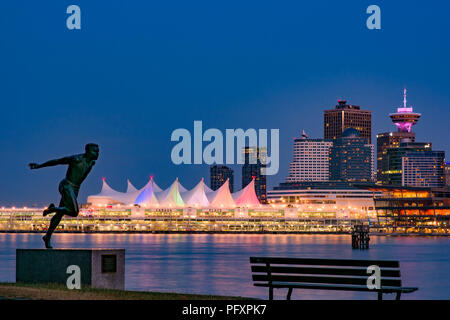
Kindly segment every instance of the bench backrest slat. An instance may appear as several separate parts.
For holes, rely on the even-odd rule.
[[[272,274],[282,273],[283,274],[297,274],[324,275],[347,276],[360,276],[365,277],[369,276],[366,268],[333,268],[329,267],[325,268],[315,267],[294,267],[286,266],[272,265],[270,268]],[[396,278],[400,277],[400,270],[381,269],[381,277],[387,277]],[[267,273],[267,267],[262,265],[254,265],[250,267],[253,273]]]
[[[310,265],[333,266],[350,266],[354,267],[358,266],[363,267],[367,267],[371,265],[376,265],[382,268],[399,268],[399,262],[391,260],[363,260],[341,259],[321,259],[299,258],[291,258],[269,257],[250,257],[250,263],[257,263],[284,264],[289,264]]]
[[[357,277],[335,277],[313,276],[304,276],[282,275],[273,275],[272,273],[271,280],[273,282],[285,282],[308,283],[331,284],[354,285],[367,285],[367,278]],[[397,279],[393,279],[381,278],[381,286],[397,287],[401,286],[401,280]],[[262,274],[254,274],[252,277],[254,282],[268,282],[269,276]]]

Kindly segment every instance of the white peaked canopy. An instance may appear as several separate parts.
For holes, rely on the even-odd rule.
[[[163,207],[198,207],[203,208],[207,207],[216,208],[224,208],[229,209],[237,207],[253,207],[261,205],[256,195],[255,188],[255,180],[253,179],[246,187],[239,191],[232,194],[230,192],[228,178],[225,182],[219,189],[212,191],[205,183],[203,178],[193,189],[187,190],[181,184],[177,178],[167,189],[162,190],[154,181],[152,176],[147,184],[142,188],[138,190],[127,179],[127,192],[120,192],[115,190],[108,185],[104,178],[102,188],[100,193],[88,197],[88,203],[94,206],[117,205],[115,204],[129,206],[135,204],[151,207],[154,206]]]
[[[135,188],[131,183],[127,178],[127,190],[125,193],[119,192],[118,193],[113,199],[123,204],[128,205],[133,204],[137,196],[139,195],[140,191]]]
[[[216,207],[233,208],[236,206],[233,198],[230,192],[229,185],[229,179],[227,179],[223,185],[218,189],[215,191],[208,192],[207,195],[211,207]]]
[[[130,181],[131,180],[127,179],[127,189],[126,193],[132,193],[138,191],[133,185]]]
[[[232,194],[232,196],[237,206],[256,206],[260,205],[260,203],[257,197],[255,190],[255,179],[252,179],[252,180],[246,187],[239,191]]]
[[[179,182],[177,177],[176,179],[172,184],[170,187],[163,191],[156,194],[157,197],[160,204],[166,206],[166,205],[171,206],[180,206],[184,205],[184,202],[181,196],[181,192],[185,192],[187,191]]]
[[[103,178],[102,181],[102,188],[100,193],[93,196],[109,197],[113,198],[116,196],[121,194],[121,192],[115,190],[108,185],[105,178]]]
[[[87,202],[92,203],[100,203],[104,204],[122,202],[119,200],[116,198],[120,198],[123,193],[117,191],[111,188],[107,183],[105,179],[104,177],[103,179],[101,192],[99,194],[88,196]]]
[[[147,184],[147,185],[143,187],[140,191],[142,191],[150,182],[152,185],[153,191],[156,193],[164,191],[154,182],[153,176],[150,176],[150,180]]]
[[[204,184],[204,179],[202,178],[200,182],[192,189],[188,191],[181,193],[182,199],[183,197],[184,204],[194,206],[206,207],[210,204],[206,195],[207,192],[211,192],[212,190]]]
[[[155,206],[159,204],[158,200],[155,194],[155,187],[160,188],[154,184],[153,179],[151,179],[143,189],[139,190],[139,194],[135,199],[134,203],[137,204],[147,206]]]

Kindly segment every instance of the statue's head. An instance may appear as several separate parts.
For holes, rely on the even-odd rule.
[[[90,144],[86,144],[85,148],[85,152],[88,158],[92,159],[93,160],[97,160],[99,155],[99,147],[97,144],[93,143],[88,143]]]

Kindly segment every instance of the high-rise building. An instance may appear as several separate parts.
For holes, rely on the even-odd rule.
[[[341,137],[343,132],[348,128],[354,128],[358,130],[363,138],[368,139],[368,143],[371,144],[371,136],[372,132],[371,127],[371,111],[361,110],[360,106],[352,105],[347,105],[346,100],[338,100],[338,105],[333,109],[324,111],[324,140],[333,140]]]
[[[402,186],[429,187],[443,187],[447,184],[445,180],[444,159],[445,155],[444,151],[430,151],[426,152],[420,152],[406,153],[402,160]]]
[[[390,147],[386,149],[386,154],[383,158],[382,164],[381,181],[383,185],[413,186],[416,187],[441,187],[445,186],[444,160],[445,156],[445,151],[433,151],[431,143],[409,142],[405,141],[400,143],[399,147]]]
[[[222,165],[215,165],[210,167],[210,185],[212,190],[216,190],[221,187],[226,180],[229,179],[229,182],[230,192],[233,193],[234,179],[234,171],[230,168],[226,166]]]
[[[243,150],[244,164],[242,168],[242,189],[246,186],[251,182],[254,177],[255,181],[255,191],[257,196],[261,203],[267,203],[267,184],[266,175],[262,174],[262,170],[265,166],[267,151],[265,148],[249,147],[245,147]]]
[[[397,113],[390,114],[391,119],[398,129],[396,132],[388,132],[377,134],[377,179],[380,184],[382,180],[382,165],[383,159],[386,155],[386,149],[390,147],[399,147],[401,140],[406,141],[415,142],[415,134],[412,130],[412,126],[417,123],[421,115],[417,113],[414,113],[412,107],[407,107],[406,92],[406,87],[403,92],[403,106],[397,109]]]
[[[450,163],[446,162],[445,164],[444,171],[445,169],[446,182],[446,186],[449,187],[450,187]]]
[[[309,139],[303,130],[301,138],[296,138],[294,141],[294,157],[293,162],[290,163],[290,168],[289,175],[286,179],[286,182],[315,181],[329,181],[329,167],[330,149],[333,145],[333,142],[329,140],[319,139]]]
[[[387,148],[392,147],[399,147],[401,140],[406,141],[415,142],[415,132],[386,132],[384,133],[377,134],[377,182],[381,182],[382,178],[381,174],[382,170],[382,162],[384,157],[386,156]]]
[[[333,141],[333,145],[330,152],[330,180],[350,181],[361,182],[370,182],[374,180],[374,146],[368,143],[368,139],[361,136],[359,131],[353,128],[348,128],[342,133],[342,137],[338,138]]]

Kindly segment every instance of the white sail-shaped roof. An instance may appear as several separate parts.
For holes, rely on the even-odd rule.
[[[102,178],[102,188],[100,193],[92,196],[93,197],[110,197],[112,198],[118,195],[120,195],[121,192],[115,190],[108,185],[105,178]]]
[[[120,197],[122,193],[115,190],[108,185],[105,178],[103,178],[102,187],[101,192],[97,194],[89,196],[88,197],[87,202],[90,203],[100,203],[104,204],[111,203],[117,203],[117,202],[121,203],[121,201],[116,199]]]
[[[195,206],[205,207],[209,205],[209,201],[206,195],[208,188],[211,192],[211,189],[204,184],[204,179],[202,178],[200,182],[192,189],[188,191],[184,192],[181,193],[182,199],[183,197],[184,204],[188,205]]]
[[[205,194],[206,193],[213,192],[213,190],[204,183]],[[203,178],[202,179],[203,181]]]
[[[126,205],[130,205],[133,204],[137,196],[139,195],[140,191],[135,188],[127,178],[127,190],[125,193],[121,192],[117,192],[113,197],[114,200],[121,203]]]
[[[257,197],[255,190],[255,179],[252,179],[252,180],[246,187],[239,191],[232,194],[232,196],[237,206],[243,206],[248,207],[261,205]]]
[[[141,189],[139,194],[136,198],[134,202],[136,204],[146,206],[155,206],[159,204],[158,200],[155,194],[154,189],[153,179],[152,178],[143,189]]]
[[[127,188],[126,193],[132,193],[138,191],[133,185],[130,181],[131,180],[127,179]]]
[[[153,176],[150,176],[150,182],[149,180],[148,184],[151,183],[152,185],[153,191],[156,193],[164,191],[154,182]],[[145,187],[140,190],[142,190],[146,187],[144,186]]]
[[[236,206],[233,198],[230,192],[229,185],[229,179],[227,179],[223,185],[218,189],[214,191],[207,193],[207,196],[211,207],[216,207],[233,208]]]
[[[166,206],[180,206],[184,205],[184,202],[181,196],[181,192],[185,192],[187,191],[179,182],[177,177],[176,179],[172,184],[170,187],[163,191],[156,194],[158,200],[161,205]]]

